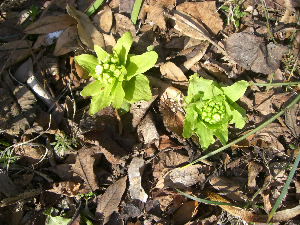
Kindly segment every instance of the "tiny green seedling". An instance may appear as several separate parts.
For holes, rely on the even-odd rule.
[[[240,24],[240,19],[244,16],[248,14],[248,12],[241,12],[240,8],[237,4],[237,6],[235,6],[232,13],[231,12],[230,20],[231,24],[233,24],[234,25],[236,29],[238,29]],[[227,6],[224,5],[220,8],[222,9],[226,12],[228,13],[230,12],[230,8]]]
[[[77,147],[78,143],[77,139],[74,137],[68,137],[63,131],[61,135],[60,135],[56,133],[55,136],[55,142],[52,142],[51,145],[54,145],[54,149],[57,154],[59,155],[63,155],[67,149],[73,149],[72,146]]]
[[[100,47],[96,45],[94,47],[97,57],[85,53],[74,58],[76,62],[89,72],[89,75],[93,77],[96,80],[84,88],[81,92],[81,96],[92,96],[92,98],[89,113],[93,115],[100,110],[111,105],[116,109],[123,109],[128,112],[130,104],[132,104],[140,100],[151,101],[152,95],[148,78],[142,74],[154,66],[157,60],[158,56],[155,51],[149,51],[141,55],[136,55],[128,54],[132,44],[133,40],[132,36],[130,32],[126,32],[117,42],[113,50],[113,54],[109,54]]]
[[[215,141],[214,135],[220,140],[224,146],[228,140],[228,124],[232,124],[235,123],[235,126],[240,129],[244,127],[246,119],[245,110],[239,106],[236,102],[240,97],[244,95],[249,83],[245,81],[239,81],[230,86],[222,87],[217,83],[213,81],[198,77],[196,73],[190,77],[189,83],[188,94],[184,101],[186,105],[185,108],[186,114],[184,122],[183,137],[187,138],[191,137],[195,132],[198,137],[202,148],[205,149]]]
[[[31,18],[31,21],[34,22],[37,15],[41,12],[42,12],[37,6],[33,5],[31,5],[29,10],[27,10],[28,13]]]

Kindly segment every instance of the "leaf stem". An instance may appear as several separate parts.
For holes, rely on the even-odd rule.
[[[300,99],[300,94],[298,94],[294,100],[290,103],[283,109],[268,120],[263,123],[256,128],[239,138],[229,143],[224,146],[205,155],[199,158],[185,166],[183,168],[196,163],[202,160],[210,157],[226,149],[239,142],[253,134],[259,131],[271,123],[286,112],[289,109],[297,103]]]

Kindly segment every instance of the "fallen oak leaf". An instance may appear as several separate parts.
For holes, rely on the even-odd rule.
[[[77,10],[72,6],[68,4],[66,8],[69,15],[75,18],[78,24],[78,33],[81,40],[89,49],[94,49],[94,45],[97,45],[104,49],[105,49],[105,44],[103,36],[96,28],[92,23],[88,16],[81,12]]]
[[[102,195],[97,197],[97,206],[95,216],[97,221],[98,220],[104,217],[103,222],[104,225],[108,222],[111,215],[114,211],[117,211],[118,206],[120,202],[124,192],[126,188],[126,184],[127,176],[125,176],[117,181],[106,189],[105,193]]]
[[[63,15],[55,16],[50,16],[44,17],[29,25],[24,31],[25,33],[30,34],[46,34],[65,29],[74,24],[76,24],[76,20],[70,16],[66,14],[61,14]]]

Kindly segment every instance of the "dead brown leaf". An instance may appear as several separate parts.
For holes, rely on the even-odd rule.
[[[205,181],[205,174],[201,172],[202,165],[192,165],[187,167],[181,168],[176,168],[166,173],[157,183],[155,188],[161,188],[159,189],[166,188],[179,188],[183,189],[187,187],[191,186],[197,183],[203,184]]]
[[[273,43],[268,44],[264,43],[263,39],[252,34],[246,33],[234,33],[227,39],[225,43],[225,47],[226,51],[231,58],[241,66],[246,69],[259,73],[269,74],[274,72],[278,69],[280,65],[280,61],[283,55],[287,51],[287,47],[280,45],[276,45]]]
[[[190,201],[183,203],[177,211],[175,212],[173,220],[176,221],[176,225],[183,225],[192,220],[192,218],[196,215],[198,211],[197,208],[199,204],[199,202],[195,201]]]
[[[146,202],[148,197],[148,196],[145,192],[142,186],[142,176],[145,165],[145,161],[142,158],[136,157],[134,158],[133,158],[128,168],[128,176],[130,185],[129,186],[129,191],[132,199],[137,199],[143,202]]]
[[[30,34],[46,34],[65,29],[70,26],[76,24],[76,20],[70,16],[66,14],[61,14],[63,15],[55,16],[50,16],[44,17],[29,25],[24,31],[25,33]]]
[[[79,47],[77,39],[77,35],[78,35],[77,31],[77,27],[75,25],[69,27],[63,31],[57,40],[55,48],[53,53],[56,57],[57,56],[63,55],[78,48]]]
[[[104,6],[104,9],[99,12],[94,16],[93,21],[100,31],[101,32],[105,33],[109,33],[111,29],[113,21],[113,16],[111,8],[108,6]]]
[[[85,181],[85,185],[86,189],[90,191],[94,191],[99,188],[98,185],[94,172],[93,165],[94,167],[95,158],[92,156],[101,153],[100,147],[96,146],[92,147],[85,147],[79,150],[79,151],[77,155],[75,164],[72,164],[72,168],[75,174],[78,174]]]
[[[116,26],[115,30],[121,37],[125,32],[129,31],[134,39],[135,35],[136,37],[136,31],[134,26],[132,22],[128,17],[118,13],[114,14],[116,22]]]
[[[137,129],[138,134],[146,145],[154,143],[157,147],[159,143],[159,135],[154,122],[152,114],[149,112],[148,112],[145,117],[138,126]]]
[[[75,18],[78,24],[78,33],[81,40],[89,49],[94,49],[94,45],[97,45],[104,49],[105,49],[105,44],[103,36],[96,28],[92,23],[88,16],[85,14],[77,10],[72,6],[71,5],[67,5],[67,11],[69,15]]]
[[[117,181],[106,189],[105,193],[97,198],[97,206],[95,215],[96,219],[103,219],[103,223],[105,224],[108,222],[111,215],[114,211],[118,211],[118,206],[120,202],[124,192],[126,188],[126,184],[127,176],[125,176]]]
[[[203,2],[186,2],[181,4],[176,7],[176,10],[183,13],[189,14],[189,15],[194,17],[198,22],[203,23],[204,23],[205,29],[216,35],[219,31],[223,29],[223,22],[218,13],[216,7],[216,2],[214,1],[205,1]]]
[[[162,75],[163,78],[173,81],[188,81],[187,77],[184,74],[180,68],[175,65],[175,64],[171,62],[168,62],[160,66],[160,71]]]
[[[65,182],[60,182],[54,183],[52,184],[52,188],[47,190],[48,192],[52,192],[60,195],[64,195],[67,196],[72,197],[76,196],[79,192],[79,189],[81,185],[80,183],[76,183],[69,181],[63,181]]]

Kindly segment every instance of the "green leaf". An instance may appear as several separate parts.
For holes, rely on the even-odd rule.
[[[246,120],[246,113],[244,109],[240,107],[237,103],[233,102],[230,106],[232,117],[232,121],[231,119],[230,123],[235,123],[235,127],[242,129],[244,127]]]
[[[102,83],[101,81],[97,80],[88,85],[82,90],[80,94],[82,95],[80,96],[93,96],[97,95],[101,92],[102,92],[104,87],[108,85]]]
[[[126,66],[127,71],[127,75],[126,80],[129,80],[134,76],[138,74],[141,74],[145,72],[154,66],[157,60],[158,56],[156,52],[155,51],[151,51],[143,54],[129,57],[129,63],[127,67]]]
[[[113,106],[116,110],[117,109],[121,108],[124,100],[125,94],[125,93],[122,86],[122,82],[116,82],[115,85],[114,89],[112,90],[113,96],[113,101],[112,99],[113,105]]]
[[[197,120],[198,114],[194,109],[193,106],[189,106],[191,107],[185,108],[186,116],[185,114],[184,124],[183,133],[183,137],[188,138],[189,138],[193,135],[195,128],[195,124]]]
[[[196,128],[196,132],[195,132],[199,138],[199,143],[200,141],[201,146],[203,149],[207,149],[210,144],[214,143],[215,140],[213,136],[213,130],[209,129],[203,122],[198,120],[195,126]]]
[[[111,93],[112,85],[110,84],[104,88],[102,92],[101,92],[97,95],[93,96],[91,102],[89,113],[90,115],[94,115],[96,113],[100,110],[109,106],[111,106],[110,105],[112,101],[112,97]]]
[[[125,93],[125,100],[132,104],[138,101],[142,100],[149,101],[152,99],[152,95],[150,87],[148,78],[144,75],[142,74],[138,74],[140,75],[137,75],[130,80],[125,83],[124,89]]]
[[[123,101],[123,103],[120,109],[118,109],[119,116],[121,116],[128,112],[129,112],[131,104],[126,101]]]
[[[219,128],[214,130],[213,134],[218,138],[219,138],[220,142],[224,145],[227,143],[228,139],[228,123],[224,123],[220,126],[219,127]]]
[[[98,45],[94,45],[94,49],[97,55],[98,60],[102,61],[102,60],[108,56],[109,54],[99,46]]]
[[[127,56],[132,44],[133,40],[131,33],[129,31],[125,33],[124,33],[120,39],[119,38],[114,48],[113,49],[117,54],[119,56],[120,64],[126,65],[127,60]]]
[[[249,85],[250,84],[246,81],[242,80],[243,81],[239,81],[230,86],[225,87],[221,87],[221,88],[226,96],[233,102],[237,101],[239,98],[243,96],[246,90]]]
[[[83,55],[75,56],[74,58],[75,62],[81,66],[85,69],[90,73],[95,73],[95,69],[98,64],[98,61],[96,57],[92,55],[86,54],[81,54]]]
[[[140,9],[142,4],[142,0],[135,0],[135,2],[131,15],[131,20],[133,24],[136,24],[137,18],[139,14]]]
[[[96,0],[92,6],[87,10],[85,14],[88,16],[89,16],[96,12],[97,10],[103,2],[105,0]]]
[[[213,81],[211,80],[200,78],[198,77],[196,73],[191,76],[190,75],[189,81],[188,94],[185,100],[187,103],[191,103],[197,101],[202,94],[203,97],[203,95],[207,89],[208,88],[212,86]]]

